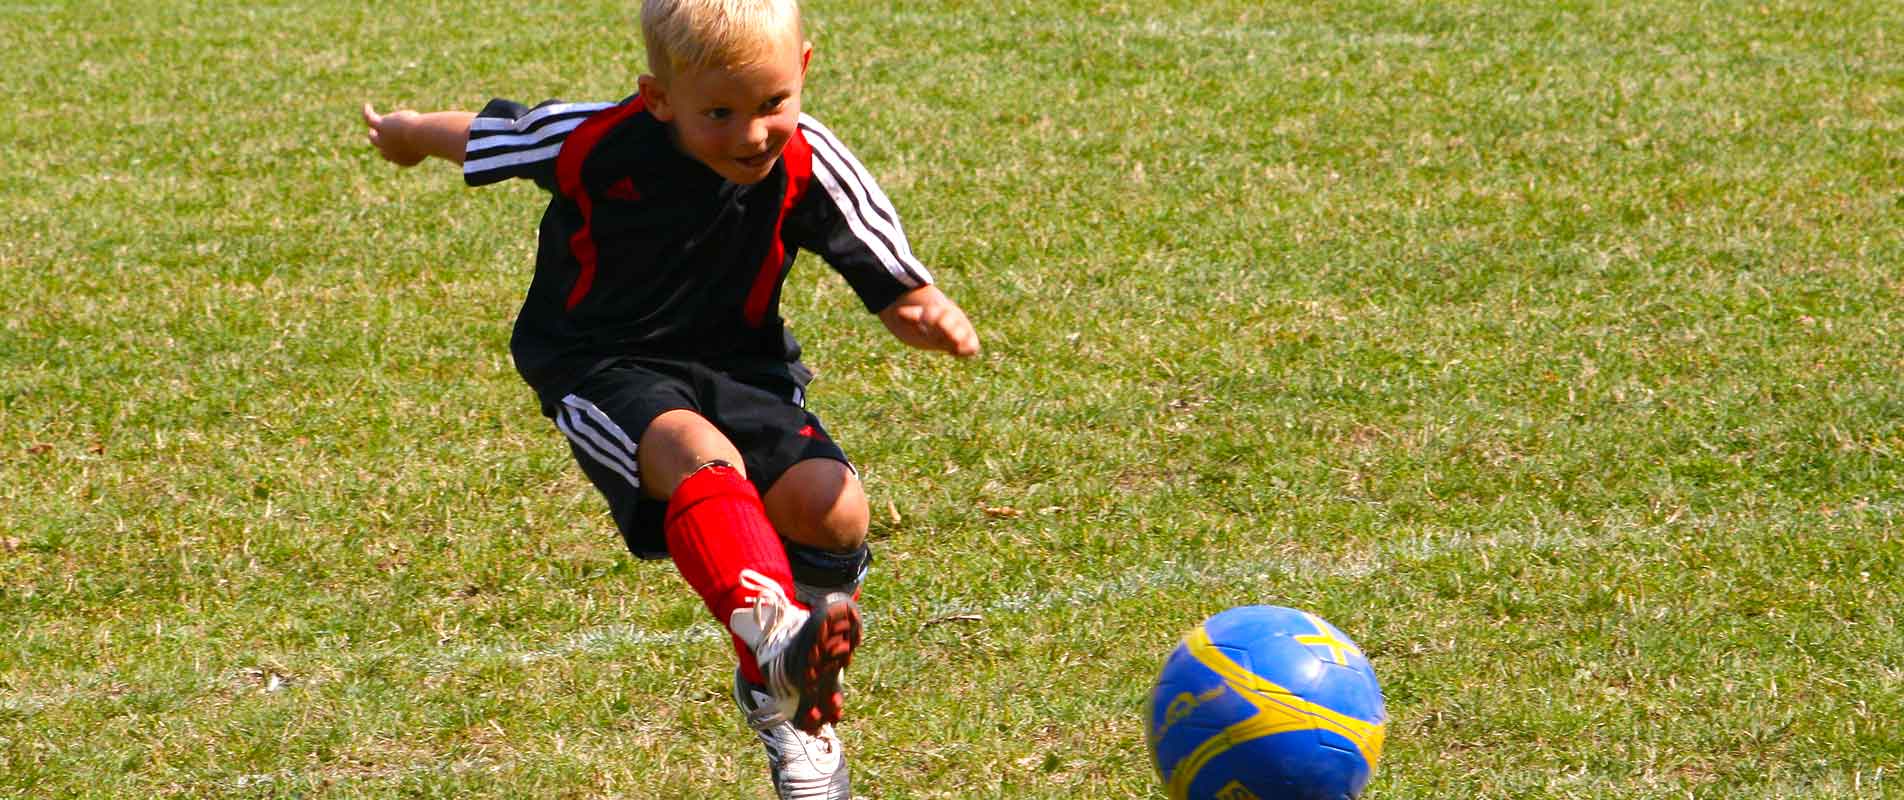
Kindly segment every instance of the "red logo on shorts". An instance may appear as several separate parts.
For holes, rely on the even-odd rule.
[[[828,441],[823,433],[818,430],[813,425],[808,424],[798,431],[798,435],[808,438],[823,441]]]
[[[641,199],[641,195],[632,182],[631,178],[623,177],[608,187],[604,192],[605,197],[616,200],[633,201]]]

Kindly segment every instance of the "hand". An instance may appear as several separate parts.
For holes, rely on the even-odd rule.
[[[942,351],[961,358],[972,357],[980,352],[979,338],[972,324],[960,307],[935,287],[929,285],[908,292],[879,314],[881,319],[895,336],[910,345],[918,348]]]
[[[383,158],[402,167],[414,166],[426,158],[426,153],[410,144],[407,131],[420,115],[416,111],[402,110],[383,115],[378,114],[368,102],[362,106],[363,119],[369,128],[368,139]]]

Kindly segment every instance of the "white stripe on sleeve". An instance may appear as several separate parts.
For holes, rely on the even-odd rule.
[[[471,120],[463,170],[466,179],[483,183],[529,174],[524,168],[554,159],[568,135],[594,114],[616,104],[600,102],[581,103],[553,103],[530,110],[516,118],[479,116]]]
[[[914,257],[890,201],[851,153],[817,120],[803,114],[800,123],[814,152],[814,174],[839,208],[850,229],[895,279],[909,289],[931,282],[930,274]]]
[[[495,117],[478,117],[472,120],[470,129],[472,133],[506,131],[523,132],[546,117],[579,113],[586,116],[615,105],[607,102],[573,102],[571,103],[554,103],[534,109],[518,118],[510,119]]]
[[[568,133],[586,121],[587,117],[577,117],[554,123],[539,130],[527,133],[513,134],[500,132],[479,137],[472,135],[467,150],[468,154],[499,148],[542,144],[551,138],[565,138]]]
[[[535,149],[519,151],[464,161],[464,175],[471,175],[553,159],[561,149],[562,143],[558,142]]]

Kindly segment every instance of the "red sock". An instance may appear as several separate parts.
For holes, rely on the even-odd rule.
[[[735,610],[747,606],[757,591],[742,584],[741,572],[747,569],[778,583],[789,598],[793,580],[785,551],[767,516],[756,489],[732,467],[718,466],[698,470],[682,482],[671,496],[663,530],[671,556],[679,572],[703,599],[711,613],[725,627]],[[732,637],[745,679],[757,684],[764,682],[752,651],[738,636]]]

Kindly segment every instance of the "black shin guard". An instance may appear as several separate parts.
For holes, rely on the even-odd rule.
[[[810,607],[830,592],[842,592],[854,597],[872,561],[870,546],[863,543],[857,550],[844,553],[831,552],[783,539],[795,585],[796,599]]]

